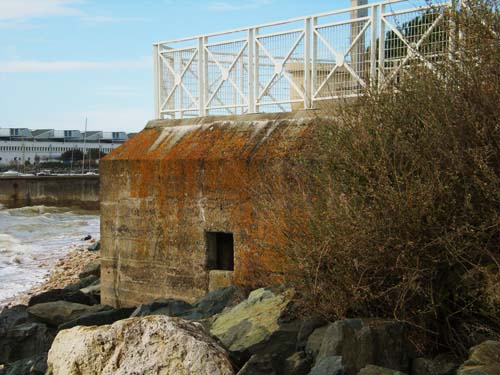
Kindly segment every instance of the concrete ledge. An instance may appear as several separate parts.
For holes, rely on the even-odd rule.
[[[42,205],[68,207],[79,207],[84,209],[99,210],[99,176],[2,176],[0,179],[0,203],[10,208],[32,205]]]

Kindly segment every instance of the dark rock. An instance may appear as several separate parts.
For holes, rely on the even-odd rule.
[[[314,330],[312,334],[309,336],[306,344],[305,351],[307,355],[314,359],[316,358],[320,350],[323,339],[328,328],[328,326],[324,326]]]
[[[326,356],[328,357],[323,357],[316,362],[315,366],[311,370],[309,374],[312,375],[341,375],[345,374],[345,372],[342,361],[342,357],[338,356]]]
[[[68,329],[77,326],[99,326],[107,324],[111,324],[116,321],[129,318],[136,308],[132,307],[133,308],[122,308],[114,309],[92,313],[87,314],[58,326],[58,330]]]
[[[264,374],[269,375],[275,375],[276,373],[272,361],[272,357],[269,353],[264,355],[252,355],[249,359],[237,374],[238,375],[260,375]]]
[[[291,356],[286,359],[284,367],[284,374],[289,375],[307,375],[311,368],[311,362],[310,358],[306,354],[304,351],[295,353]]]
[[[297,339],[297,350],[304,350],[306,346],[309,336],[318,328],[326,326],[328,323],[328,321],[321,317],[313,316],[315,317],[310,317],[304,320],[301,325],[300,328]]]
[[[451,375],[455,374],[459,366],[455,359],[452,355],[441,354],[433,359],[421,358],[417,358],[412,361],[411,372],[412,375]]]
[[[80,279],[83,279],[89,276],[93,275],[97,277],[100,277],[100,272],[101,264],[100,260],[98,260],[89,263],[85,266],[79,276]]]
[[[31,358],[24,359],[11,363],[7,365],[5,375],[44,375],[47,370],[47,352],[42,354],[38,355]]]
[[[35,320],[27,313],[27,306],[23,305],[17,305],[12,307],[4,309],[0,314],[0,336],[5,335],[8,330],[17,325]]]
[[[29,314],[35,317],[39,320],[52,326],[58,326],[87,314],[111,309],[111,307],[102,305],[95,305],[91,306],[65,301],[57,301],[53,302],[50,302],[38,304],[28,308]]]
[[[29,358],[48,351],[54,338],[54,332],[44,324],[36,322],[26,322],[15,326],[6,331],[4,335],[0,335],[0,363],[5,363],[14,362],[22,359]]]
[[[174,317],[178,317],[192,309],[192,305],[184,301],[175,299],[158,299],[149,304],[145,305],[141,305],[135,309],[135,310],[131,315],[131,317],[138,317],[152,315],[164,315]]]
[[[33,306],[37,304],[58,301],[64,301],[82,304],[87,305],[93,305],[98,304],[96,300],[90,296],[86,295],[78,290],[60,289],[53,289],[31,297],[28,303],[28,306]]]
[[[500,375],[500,341],[495,341],[489,340],[473,347],[469,351],[469,359],[457,370],[457,375]]]
[[[399,371],[394,370],[377,366],[373,365],[367,365],[359,371],[358,375],[405,375],[405,374]]]
[[[87,287],[99,280],[99,278],[93,274],[82,279],[76,283],[68,285],[63,289],[68,290],[72,290],[76,291]]]
[[[82,237],[82,241],[87,241],[91,239],[93,237],[90,235],[85,236],[83,239]]]
[[[90,251],[96,251],[100,250],[100,241],[98,241],[88,247],[87,249]]]
[[[345,370],[347,375],[355,375],[366,365],[371,364],[396,370],[407,373],[409,366],[409,360],[406,342],[406,329],[403,323],[392,321],[384,321],[352,319],[347,319],[330,324],[325,333],[316,361],[328,356],[341,356]]]
[[[199,300],[194,303],[192,310],[187,313],[182,315],[182,318],[189,320],[198,320],[205,319],[221,312],[228,307],[232,307],[244,300],[244,296],[243,292],[234,286],[230,286],[230,287],[218,289],[209,293]]]

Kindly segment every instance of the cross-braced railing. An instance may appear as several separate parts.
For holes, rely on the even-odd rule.
[[[416,61],[431,67],[447,56],[450,38],[445,9],[451,5],[451,0],[430,4],[424,0],[388,0],[378,3],[289,20],[223,32],[158,43],[154,44],[155,86],[155,106],[157,118],[179,118],[211,115],[285,111],[318,108],[324,101],[360,95],[368,85],[379,89],[388,83],[403,79],[411,63]]]

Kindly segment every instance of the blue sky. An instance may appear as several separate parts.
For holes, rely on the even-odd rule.
[[[154,114],[153,93],[152,42],[218,31],[349,7],[349,0],[182,0],[0,0],[0,127],[11,127],[83,129],[86,116],[89,130],[125,130],[129,132],[139,131]]]

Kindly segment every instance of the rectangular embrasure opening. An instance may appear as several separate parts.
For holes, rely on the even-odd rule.
[[[206,232],[207,252],[207,268],[210,270],[219,270],[234,271],[234,241],[232,233],[214,232]]]

